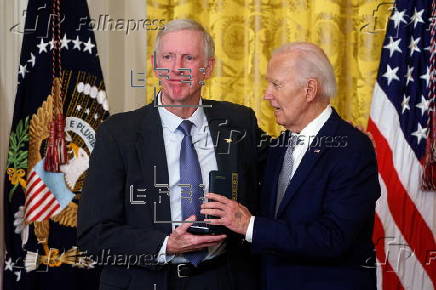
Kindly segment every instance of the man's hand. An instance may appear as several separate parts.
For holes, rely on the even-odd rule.
[[[248,227],[251,216],[250,211],[246,207],[235,201],[227,198],[221,195],[211,193],[206,194],[206,196],[209,200],[213,200],[216,202],[207,202],[202,204],[201,209],[202,207],[201,213],[215,216],[220,218],[218,219],[206,219],[205,221],[213,225],[222,225],[233,231],[242,235],[245,235]]]
[[[187,232],[187,229],[194,223],[184,223],[178,227],[170,234],[167,245],[166,252],[169,254],[176,254],[195,251],[200,250],[207,247],[216,246],[226,238],[226,235],[216,235],[218,236],[210,235],[205,235],[201,236],[192,234]],[[192,216],[185,220],[188,221],[195,221],[197,217]]]

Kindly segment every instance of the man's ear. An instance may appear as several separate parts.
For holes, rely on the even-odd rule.
[[[307,82],[306,89],[305,87],[306,93],[306,100],[309,102],[313,101],[317,95],[319,88],[319,84],[318,80],[314,79],[309,79]]]
[[[212,74],[214,69],[215,63],[215,58],[209,58],[207,62],[207,66],[206,66],[204,75],[206,80],[211,77]]]

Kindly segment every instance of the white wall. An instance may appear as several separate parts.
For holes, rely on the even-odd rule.
[[[16,1],[2,0],[0,2],[0,56],[0,198],[0,212],[1,216],[0,221],[0,286],[2,284],[4,249],[3,200],[3,191],[5,167],[7,158],[8,142],[10,126],[12,121],[13,107],[17,81],[17,69],[19,61],[21,43],[23,34],[10,32],[10,28],[19,22],[21,27],[24,26],[24,19],[22,16],[23,9],[27,6],[27,0],[18,0]]]
[[[127,35],[122,31],[96,31],[97,46],[104,75],[111,113],[135,109],[145,104],[145,88],[130,88],[130,71],[145,72],[146,56],[146,38],[145,31],[132,31]],[[17,69],[20,55],[22,34],[9,32],[9,28],[18,22],[24,27],[24,19],[21,12],[27,7],[27,0],[0,0],[0,113],[0,224],[0,285],[2,285],[4,244],[3,227],[3,188],[4,176],[8,146],[8,139],[13,112],[13,105],[15,96],[17,79]],[[91,17],[97,19],[100,14],[108,14],[111,18],[146,19],[146,0],[131,0],[127,1],[111,0],[88,0]]]

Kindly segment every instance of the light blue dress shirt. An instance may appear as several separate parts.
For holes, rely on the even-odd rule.
[[[163,107],[159,107],[158,110],[161,120],[163,129],[163,136],[167,162],[168,168],[170,199],[171,219],[174,221],[182,221],[181,202],[181,187],[178,186],[180,178],[180,165],[179,163],[181,144],[184,134],[177,128],[184,119],[177,116]],[[209,188],[209,172],[213,170],[217,170],[217,164],[215,156],[215,152],[214,143],[211,136],[207,119],[203,107],[198,107],[189,119],[193,124],[191,131],[192,139],[193,144],[198,156],[201,169],[201,173],[204,186],[204,192],[207,193]],[[190,262],[181,255],[170,255],[166,253],[166,249],[169,236],[167,236],[158,254],[158,263],[188,263]],[[204,260],[211,259],[221,254],[225,251],[225,243],[220,243],[218,246],[208,248],[208,254]],[[158,105],[162,104],[161,99],[159,94],[158,99]],[[172,223],[172,229],[181,223]],[[201,98],[199,104],[202,104]]]

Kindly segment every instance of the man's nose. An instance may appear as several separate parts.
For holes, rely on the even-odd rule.
[[[172,69],[174,73],[179,74],[180,74],[183,72],[179,69],[183,68],[183,60],[181,56],[176,56],[173,61],[173,65]]]
[[[269,85],[265,91],[264,96],[264,100],[272,100],[274,96],[273,95],[271,92],[271,85]]]

